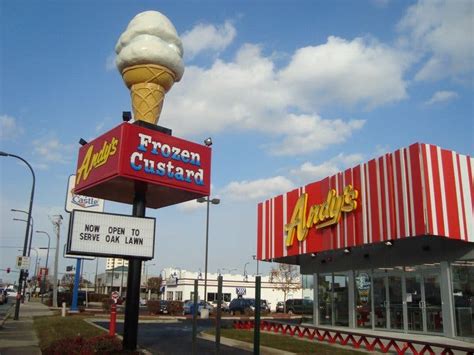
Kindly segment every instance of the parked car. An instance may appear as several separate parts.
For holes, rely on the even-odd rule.
[[[280,302],[277,302],[276,308],[276,312],[279,313],[284,313],[284,302],[282,301],[278,301]]]
[[[168,312],[168,301],[164,300],[160,300],[160,308],[159,313],[163,314],[167,314]]]
[[[231,315],[242,314],[250,313],[254,311],[255,299],[243,298],[235,298],[230,302],[229,307],[229,311]]]
[[[312,314],[313,312],[313,301],[309,299],[290,299],[286,301],[286,312],[289,314]]]
[[[200,315],[203,308],[208,309],[210,313],[214,308],[209,302],[206,302],[202,300],[198,301],[197,308],[197,314]],[[184,315],[189,314],[193,314],[194,312],[194,302],[190,300],[187,300],[183,305],[183,313]]]
[[[8,303],[7,302],[8,298],[7,295],[7,291],[3,289],[0,289],[0,304]]]
[[[260,312],[263,313],[270,313],[270,303],[269,303],[265,300],[261,300]]]
[[[255,310],[255,298],[234,298],[229,305],[229,311],[231,315],[242,314],[252,314]],[[270,309],[269,305],[266,300],[261,300],[260,309],[260,313],[269,313]]]
[[[7,293],[7,297],[16,297],[17,295],[17,291],[13,289],[6,289]]]
[[[221,306],[221,310],[224,312],[228,312],[229,310],[229,304],[227,302],[223,301],[222,300]],[[212,301],[211,304],[214,308],[217,308],[217,301]]]

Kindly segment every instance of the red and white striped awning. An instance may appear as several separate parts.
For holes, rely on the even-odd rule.
[[[318,252],[365,245],[387,241],[426,235],[439,236],[474,243],[473,207],[474,185],[474,160],[470,157],[432,145],[416,143],[345,171],[278,196],[258,204],[257,256],[261,261]],[[285,245],[286,233],[285,228],[292,218],[295,205],[302,194],[307,193],[306,219],[312,206],[321,205],[327,200],[328,191],[334,189],[337,195],[342,195],[344,188],[349,185],[358,191],[357,206],[353,211],[341,214],[338,223],[318,229],[313,225],[309,228],[305,239],[300,241],[296,237],[290,246]]]

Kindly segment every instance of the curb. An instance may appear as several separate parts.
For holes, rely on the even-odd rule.
[[[253,351],[253,343],[250,343],[223,337],[221,336],[220,344],[231,347],[249,351]],[[283,355],[290,355],[297,354],[290,352],[286,351],[264,346],[260,346],[260,351],[262,354]],[[210,341],[215,341],[215,335],[211,335],[203,333],[199,333],[198,338]]]

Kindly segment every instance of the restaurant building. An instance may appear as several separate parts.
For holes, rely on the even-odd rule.
[[[433,145],[417,143],[407,147],[265,201],[258,205],[257,255],[259,260],[299,265],[301,273],[312,280],[314,305],[313,322],[315,326],[381,330],[399,332],[433,334],[463,338],[474,341],[474,232],[473,227],[474,159]]]

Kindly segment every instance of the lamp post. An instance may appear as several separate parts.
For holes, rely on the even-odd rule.
[[[254,255],[252,256],[254,260],[256,260],[257,265],[257,269],[256,274],[258,277],[259,273],[259,260],[257,259],[257,255]]]
[[[48,269],[48,265],[50,246],[50,236],[47,232],[43,231],[36,231],[36,233],[41,234],[43,234],[47,235],[48,239],[47,255],[46,257],[45,268],[46,270]],[[43,277],[42,281],[42,285],[41,300],[42,304],[44,300],[44,296],[46,285],[46,274],[41,276]],[[45,248],[41,248],[39,249],[43,249]]]
[[[31,217],[27,217],[29,218],[31,222],[31,226],[29,238],[28,249],[28,256],[30,256],[30,252],[32,245],[32,239],[34,227],[34,219],[32,215]],[[28,212],[23,210],[13,209],[10,210],[13,212],[20,212],[25,214],[28,215]],[[25,221],[26,223],[26,220],[20,219],[15,219],[15,218],[13,219],[19,221]]]
[[[249,263],[250,262],[246,262],[244,266],[244,272],[243,270],[244,277],[244,281],[248,281],[248,278],[246,268]]]
[[[145,283],[146,297],[149,301],[151,298],[151,293],[149,289],[148,288],[148,269],[150,266],[154,266],[157,264],[146,264],[145,262]]]
[[[58,306],[57,302],[58,284],[57,286],[58,280],[58,266],[59,254],[60,232],[60,227],[63,219],[62,215],[56,215],[54,220],[52,220],[52,222],[54,226],[56,231],[57,241],[55,253],[54,267],[53,288],[53,307],[57,307]]]
[[[28,216],[27,221],[31,220],[33,201],[34,197],[35,183],[35,175],[33,170],[30,164],[26,160],[19,156],[1,151],[0,152],[0,156],[11,157],[17,158],[26,164],[30,170],[32,175],[32,187],[30,197],[29,207],[28,212]],[[23,280],[23,270],[21,270],[19,277],[19,285],[15,309],[14,320],[19,320],[20,298],[20,293]],[[28,236],[30,225],[28,222],[26,227],[24,244],[23,251],[23,256],[26,256],[28,244]]]
[[[216,198],[212,199],[210,199],[208,195],[207,197],[202,197],[197,199],[197,202],[201,203],[205,203],[207,204],[206,225],[206,233],[205,254],[205,265],[204,286],[204,300],[207,301],[207,281],[208,259],[208,250],[209,228],[209,205],[212,204],[217,205],[220,203],[220,199]]]

